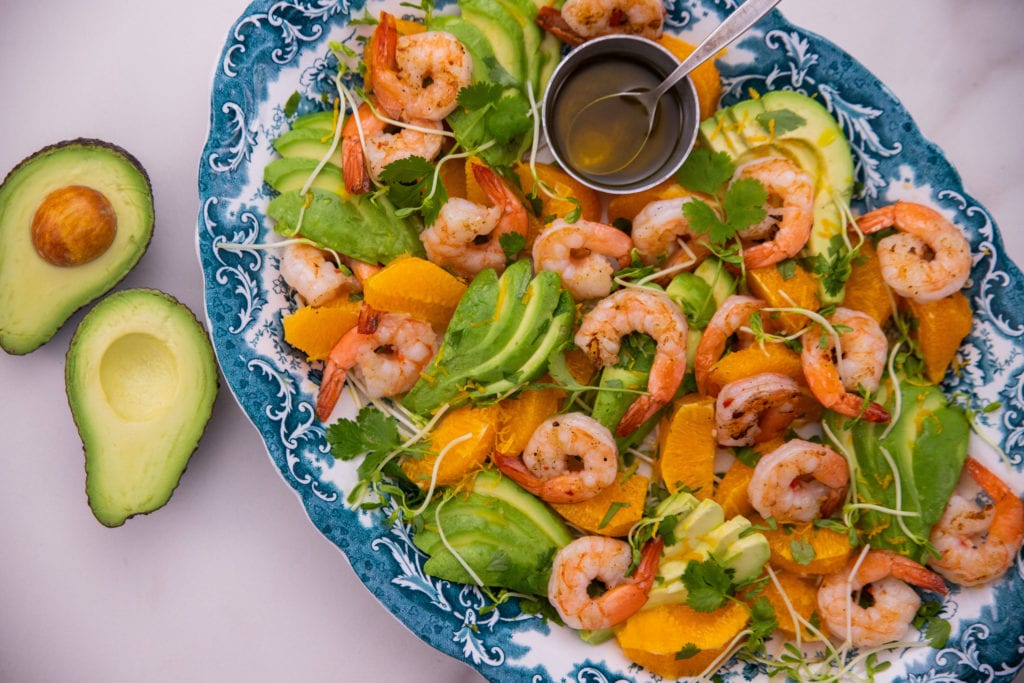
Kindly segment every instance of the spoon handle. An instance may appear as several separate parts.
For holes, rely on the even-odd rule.
[[[658,87],[650,98],[655,101],[699,65],[715,55],[745,32],[782,0],[746,0],[743,4],[716,27],[679,66],[670,73]]]

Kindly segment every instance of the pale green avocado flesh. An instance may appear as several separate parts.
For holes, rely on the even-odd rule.
[[[119,147],[99,140],[75,139],[44,148],[23,161],[9,173],[0,187],[0,347],[12,354],[28,354],[50,339],[74,311],[105,293],[126,275],[142,256],[150,241],[154,219],[153,199],[149,179],[139,162]],[[34,216],[45,198],[56,190],[73,185],[87,186],[102,194],[110,203],[116,215],[116,230],[112,244],[97,258],[81,265],[55,266],[41,258],[33,246],[31,228]]]
[[[66,359],[66,394],[84,447],[87,499],[97,519],[106,526],[117,527],[133,515],[152,512],[167,503],[206,427],[218,389],[218,376],[215,358],[207,333],[188,308],[169,295],[151,289],[132,289],[114,293],[97,304],[83,319],[73,336]]]

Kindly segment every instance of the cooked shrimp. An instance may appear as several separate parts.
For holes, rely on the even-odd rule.
[[[683,207],[693,198],[685,197],[659,200],[647,203],[633,219],[631,233],[634,245],[646,265],[662,264],[670,265],[688,256],[681,243],[687,243],[696,247],[689,249],[695,256],[706,251],[707,237],[699,235],[690,228],[688,220],[683,213]]]
[[[899,232],[881,239],[876,247],[883,278],[890,288],[899,295],[921,302],[935,301],[960,290],[969,276],[972,264],[970,245],[959,229],[935,210],[917,203],[898,202],[865,214],[856,223],[865,234],[871,234],[890,227],[896,228]]]
[[[841,379],[845,388],[849,391],[865,390],[874,393],[878,388],[887,363],[888,343],[885,333],[874,318],[862,312],[838,306],[829,319],[832,324],[838,326],[842,353],[836,364]]]
[[[450,198],[442,208],[435,223],[421,233],[420,238],[431,261],[449,268],[466,277],[472,277],[484,269],[491,268],[502,272],[506,263],[506,255],[500,242],[501,235],[512,233],[527,234],[528,218],[525,208],[512,190],[488,167],[476,163],[472,168],[476,179],[495,206],[485,207],[461,198]]]
[[[703,332],[694,357],[694,372],[699,392],[708,396],[712,389],[709,385],[709,379],[712,368],[724,353],[729,338],[743,326],[749,324],[750,316],[768,305],[762,300],[744,295],[733,295],[728,297],[716,311]]]
[[[951,581],[965,587],[982,584],[1001,576],[1017,558],[1024,538],[1024,504],[1001,479],[970,456],[965,463],[965,470],[993,501],[992,505],[980,509],[975,501],[956,494],[951,499],[940,521],[932,530],[930,541],[942,557],[928,561],[931,567]]]
[[[439,339],[430,324],[404,314],[378,312],[364,305],[358,325],[342,336],[328,356],[317,400],[317,415],[322,422],[328,419],[339,397],[348,373],[362,381],[368,398],[392,396],[406,392],[415,384],[421,371],[433,357],[439,345]]]
[[[425,119],[433,121],[441,121],[456,108],[459,89],[470,85],[473,67],[471,55],[456,37],[445,31],[429,31],[399,36],[393,16],[383,11],[373,37],[370,74],[373,92],[379,104],[391,117],[405,121]]]
[[[580,220],[574,223],[568,223],[561,219],[557,219],[538,235],[532,248],[535,269],[558,272],[561,276],[563,286],[579,301],[607,296],[611,290],[613,273],[617,270],[629,264],[632,241],[627,234],[611,226],[596,222]]]
[[[342,156],[343,173],[347,191],[356,194],[368,192],[371,188],[371,180],[376,181],[385,167],[395,161],[413,156],[419,156],[429,161],[434,159],[441,151],[443,139],[441,122],[424,119],[411,121],[408,127],[395,128],[376,116],[368,104],[363,103],[355,116],[350,116],[343,127]],[[358,127],[356,121],[357,115],[360,121]],[[362,128],[362,140],[359,132]]]
[[[595,363],[601,366],[609,366],[617,362],[622,337],[631,332],[645,333],[652,336],[657,346],[648,381],[648,394],[638,397],[626,411],[616,430],[620,436],[628,435],[673,399],[685,373],[688,327],[684,314],[668,296],[658,290],[642,288],[620,289],[598,302],[584,317],[575,337],[575,344],[585,351]]]
[[[749,162],[739,167],[735,172],[734,179],[751,178],[762,183],[768,193],[768,201],[764,208],[767,214],[761,224],[753,226],[742,233],[741,237],[763,240],[744,248],[743,255],[746,268],[758,268],[773,265],[800,252],[810,237],[814,214],[814,183],[810,176],[789,160],[779,157],[768,157]]]
[[[571,45],[577,45],[589,39],[604,35],[622,33],[638,35],[655,40],[661,36],[663,29],[665,10],[662,0],[566,0],[560,12],[551,8],[542,8],[538,15],[538,23],[545,29]]]
[[[826,577],[820,586],[817,597],[818,609],[825,625],[836,637],[843,638],[857,647],[873,647],[902,639],[921,604],[920,596],[905,582],[945,595],[947,588],[941,577],[914,561],[890,551],[870,551],[852,559],[844,570]],[[871,607],[862,607],[854,594],[870,584],[866,589],[873,601]]]
[[[609,430],[592,417],[581,413],[566,413],[548,418],[535,429],[520,459],[496,453],[492,458],[496,465],[511,478],[533,494],[548,502],[559,503],[581,502],[594,497],[613,483],[618,475],[618,450],[614,439]]]
[[[832,335],[813,327],[803,335],[801,360],[805,378],[816,399],[825,407],[850,417],[859,417],[872,422],[887,422],[890,418],[889,412],[877,402],[870,402],[853,391],[876,390],[887,359],[887,340],[877,322],[866,314],[840,307],[828,320],[837,327],[842,356],[836,359],[835,342]]]
[[[311,306],[320,306],[332,300],[361,290],[361,284],[354,275],[344,273],[326,252],[312,245],[301,243],[295,243],[287,246],[281,259],[280,272],[283,279]]]
[[[771,372],[757,374],[728,383],[723,387],[717,396],[715,414],[717,439],[719,444],[725,446],[745,446],[766,441],[782,434],[789,425],[798,417],[802,394],[799,384],[789,376]]]
[[[772,517],[779,522],[808,522],[820,517],[827,517],[843,498],[849,479],[849,470],[845,458],[827,446],[799,439],[792,439],[762,457],[758,462],[748,486],[748,493],[751,504],[763,518]]]
[[[632,561],[631,547],[626,541],[602,536],[585,536],[576,539],[558,551],[554,559],[548,586],[548,598],[568,627],[576,629],[593,630],[605,628],[619,624],[637,612],[646,602],[657,573],[663,542],[660,537],[648,542],[644,548],[640,562],[632,576],[626,575]],[[593,585],[596,581],[608,589],[593,597]]]

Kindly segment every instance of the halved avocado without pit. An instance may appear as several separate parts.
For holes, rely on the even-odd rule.
[[[219,383],[214,353],[207,333],[188,307],[165,293],[149,289],[128,289],[112,294],[95,305],[78,326],[68,349],[65,378],[68,402],[84,447],[87,499],[96,518],[107,527],[118,527],[133,515],[152,512],[168,502],[210,418]]]
[[[50,339],[74,311],[108,291],[132,269],[149,245],[154,223],[153,195],[149,179],[140,162],[120,147],[104,141],[83,138],[61,142],[39,150],[16,166],[0,185],[0,347],[10,354],[28,354]]]

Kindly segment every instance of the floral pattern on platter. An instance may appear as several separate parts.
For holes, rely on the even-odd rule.
[[[288,126],[284,103],[298,91],[301,112],[321,108],[322,94],[332,94],[330,40],[350,43],[369,29],[348,21],[385,8],[398,13],[409,11],[398,3],[331,0],[255,1],[229,31],[213,83],[209,136],[200,163],[197,247],[204,274],[206,311],[218,358],[230,389],[263,438],[272,461],[300,499],[314,525],[341,549],[367,588],[417,636],[494,680],[621,682],[654,680],[648,672],[626,661],[613,642],[597,647],[584,644],[573,633],[521,612],[513,602],[491,610],[480,590],[426,576],[408,525],[384,526],[387,510],[353,510],[344,500],[355,479],[354,467],[334,461],[312,407],[322,371],[284,343],[280,317],[297,306],[279,274],[279,256],[254,246],[275,238],[264,212],[270,194],[262,182],[262,169],[273,157],[272,139]],[[958,353],[958,373],[947,378],[947,388],[978,408],[999,401],[1002,410],[973,413],[983,439],[1002,445],[1018,472],[1024,468],[1024,277],[1004,255],[998,228],[986,211],[963,190],[961,180],[937,147],[924,139],[895,96],[856,61],[827,40],[792,25],[774,11],[720,60],[726,106],[755,92],[790,88],[818,98],[834,115],[851,141],[861,193],[853,207],[857,213],[901,198],[929,202],[966,230],[976,255],[968,292],[975,313],[975,328]],[[893,666],[875,680],[936,681],[1010,681],[1024,659],[1024,564],[1019,558],[1005,577],[991,587],[952,590],[942,616],[952,621],[952,636],[944,649],[915,648],[890,654]],[[702,35],[738,4],[732,0],[667,1],[669,29],[682,35]],[[764,669],[734,659],[720,674],[723,681],[768,678]],[[1013,483],[1020,490],[1024,475]]]

